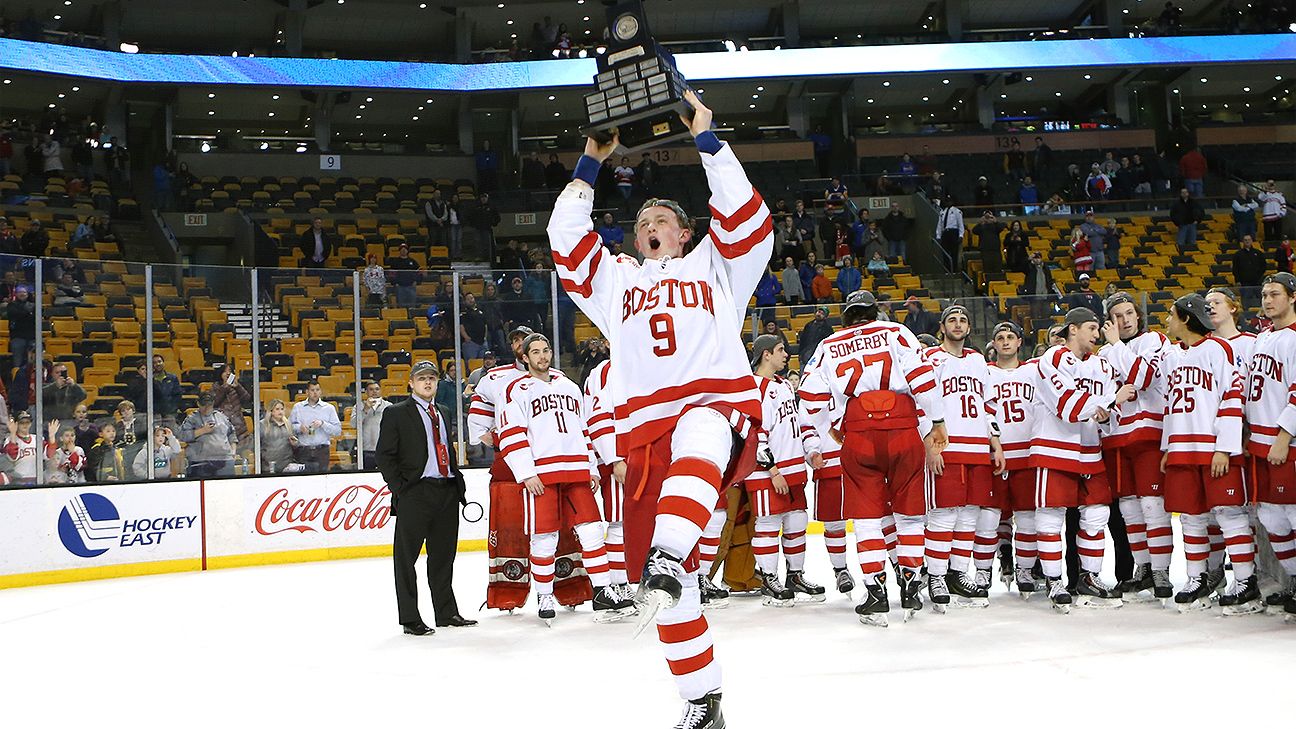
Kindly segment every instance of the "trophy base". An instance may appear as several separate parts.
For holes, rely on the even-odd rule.
[[[681,100],[668,105],[645,109],[641,111],[596,125],[590,125],[579,129],[583,134],[601,143],[608,143],[618,133],[620,148],[626,153],[638,152],[689,138],[691,134],[689,128],[680,118],[680,113],[691,119],[694,110],[688,103]]]

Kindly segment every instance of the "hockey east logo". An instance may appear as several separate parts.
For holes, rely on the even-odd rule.
[[[162,516],[133,519],[123,518],[114,503],[102,495],[86,492],[73,497],[60,512],[57,525],[60,541],[71,554],[84,558],[98,557],[115,547],[124,548],[160,545],[167,533],[194,528],[198,516]]]

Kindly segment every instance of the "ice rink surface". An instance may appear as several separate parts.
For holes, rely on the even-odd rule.
[[[561,609],[552,629],[539,622],[531,605],[514,615],[476,611],[485,594],[485,553],[464,553],[457,559],[457,596],[464,615],[482,620],[477,628],[441,629],[425,639],[403,636],[397,624],[389,559],[367,559],[130,578],[0,591],[0,686],[6,727],[374,727],[404,725],[436,727],[573,727],[669,729],[682,707],[651,632],[632,642],[631,624],[593,625],[588,607],[574,613]],[[1131,604],[1113,611],[1077,608],[1069,615],[1055,614],[1041,594],[1026,602],[997,585],[989,609],[952,609],[942,617],[927,610],[901,625],[895,588],[889,629],[859,625],[849,600],[831,592],[827,603],[783,609],[762,606],[758,598],[735,596],[726,610],[708,612],[724,673],[724,712],[732,728],[1041,724],[1084,725],[1291,718],[1291,690],[1296,673],[1296,624],[1272,615],[1224,617],[1214,612],[1180,615],[1152,604]],[[808,577],[826,585],[830,573],[821,539],[811,537]],[[426,621],[434,620],[426,591],[420,596]]]

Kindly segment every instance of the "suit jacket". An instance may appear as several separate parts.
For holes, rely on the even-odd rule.
[[[315,256],[315,241],[313,229],[308,227],[299,237],[298,247],[303,260],[308,261]],[[335,253],[338,245],[336,237],[326,231],[322,231],[323,254],[326,260]]]
[[[381,422],[376,450],[377,465],[392,495],[392,512],[396,513],[398,500],[401,494],[421,479],[428,457],[427,432],[423,423],[418,404],[412,397],[386,408]],[[467,505],[465,479],[454,461],[454,451],[446,444],[451,457],[450,464],[451,478],[456,482],[460,503]],[[450,430],[448,422],[446,429],[448,435]]]

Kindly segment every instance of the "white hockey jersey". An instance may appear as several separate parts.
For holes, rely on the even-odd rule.
[[[1226,340],[1233,352],[1235,366],[1242,379],[1242,388],[1243,406],[1245,411],[1245,405],[1249,398],[1250,366],[1256,343],[1256,335],[1248,332],[1238,332],[1240,333]]]
[[[1209,335],[1190,347],[1181,343],[1166,348],[1158,368],[1160,374],[1156,386],[1162,389],[1167,405],[1163,420],[1161,448],[1168,456],[1167,465],[1209,465],[1214,452],[1221,451],[1235,456],[1242,453],[1242,426],[1243,410],[1242,379],[1237,370],[1232,349],[1225,340]]]
[[[1153,387],[1153,382],[1159,375],[1155,370],[1164,352],[1170,345],[1169,340],[1159,332],[1147,331],[1126,342],[1117,342],[1103,347],[1099,355],[1115,370],[1119,383],[1134,385],[1137,391],[1135,399],[1122,405],[1117,419],[1112,423],[1103,446],[1109,448],[1117,448],[1141,441],[1160,441],[1162,420],[1165,407],[1165,399],[1159,388]]]
[[[70,451],[65,450],[60,447],[55,447],[54,443],[47,443],[45,448],[47,457],[45,476],[50,483],[62,483],[71,484],[86,483],[86,478],[84,472],[86,458],[83,449],[74,445]]]
[[[35,479],[37,474],[37,459],[38,449],[35,434],[29,434],[26,439],[20,438],[16,433],[11,432],[3,447],[4,453],[13,461],[12,474],[15,479]]]
[[[545,485],[588,483],[597,473],[594,451],[583,412],[583,398],[579,388],[563,375],[552,375],[545,381],[528,376],[518,381],[511,389],[500,427],[499,451],[519,483],[537,475]]]
[[[498,366],[487,371],[480,380],[470,400],[467,421],[469,442],[473,444],[479,443],[482,435],[498,431],[498,417],[506,403],[506,393],[510,385],[528,375],[526,367],[518,362],[511,364]]]
[[[1094,419],[1100,409],[1111,410],[1117,388],[1115,372],[1103,358],[1091,354],[1082,360],[1063,345],[1053,347],[1037,360],[1038,378],[1035,383],[1036,411],[1036,429],[1031,444],[1030,466],[1084,474],[1098,473],[1104,469],[1099,425]]]
[[[1296,435],[1296,323],[1285,328],[1263,332],[1257,336],[1249,370],[1248,400],[1246,407],[1246,417],[1250,431],[1250,439],[1247,445],[1248,451],[1257,457],[1266,458],[1280,428]]]
[[[754,375],[762,398],[762,418],[758,438],[762,445],[768,445],[779,472],[789,484],[803,484],[807,482],[806,453],[803,438],[797,415],[798,406],[796,396],[786,381],[778,377],[770,379]],[[747,479],[747,483],[757,489],[772,486],[769,472],[758,468]]]
[[[963,348],[961,356],[952,354],[941,347],[931,347],[922,354],[932,366],[938,383],[939,396],[946,403],[945,418],[950,443],[942,454],[946,463],[984,465],[991,463],[990,437],[998,435],[997,413],[989,384],[989,368],[982,354],[972,349]]]
[[[606,466],[624,459],[617,452],[617,441],[612,401],[608,391],[610,360],[603,360],[592,369],[584,384],[584,403],[590,437],[600,464]]]
[[[1001,368],[996,362],[989,365],[989,382],[992,388],[990,397],[994,400],[997,409],[1001,443],[1004,453],[1007,470],[1021,470],[1030,467],[1031,442],[1035,434],[1036,422],[1035,392],[1039,377],[1038,361],[1032,359],[1011,369]]]
[[[834,419],[832,409],[834,405],[830,399],[825,407],[829,410],[820,417],[820,412],[825,406],[821,404],[814,404],[800,396],[798,400],[798,420],[802,435],[804,447],[807,455],[818,453],[824,458],[824,466],[813,473],[815,480],[835,478],[841,476],[841,446],[831,433],[831,424]]]
[[[708,232],[686,256],[640,263],[628,255],[612,256],[592,228],[593,190],[582,181],[573,181],[560,193],[547,229],[559,280],[576,303],[607,338],[616,364],[609,379],[616,425],[623,451],[645,446],[671,431],[680,415],[694,406],[728,406],[754,420],[760,418],[761,406],[742,339],[746,308],[758,282],[767,267],[773,248],[772,220],[767,206],[753,187],[727,142],[714,154],[700,154],[711,191],[710,206],[712,218]]]

